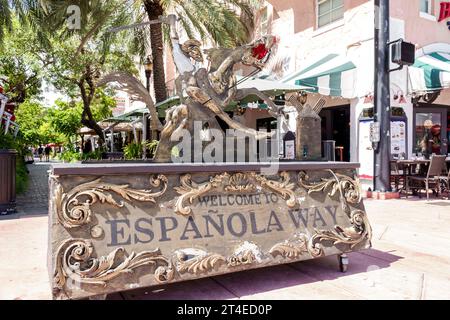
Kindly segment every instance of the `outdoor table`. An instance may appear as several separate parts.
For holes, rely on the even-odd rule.
[[[392,160],[391,163],[395,163],[399,166],[403,167],[403,171],[404,183],[406,183],[407,176],[411,176],[412,175],[411,168],[413,166],[421,165],[428,166],[431,161],[431,159],[418,158],[416,159],[402,159]],[[447,163],[450,163],[450,157],[447,157],[446,160]],[[402,191],[405,189],[404,186],[399,190]],[[420,173],[424,172],[421,168]]]

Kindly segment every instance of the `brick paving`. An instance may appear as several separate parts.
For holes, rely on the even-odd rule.
[[[24,216],[48,214],[48,171],[50,168],[51,164],[46,162],[40,162],[38,160],[33,164],[27,165],[29,171],[30,171],[27,191],[16,198],[18,215],[22,217]]]

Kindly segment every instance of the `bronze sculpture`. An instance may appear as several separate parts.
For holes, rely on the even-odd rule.
[[[237,89],[237,80],[233,69],[239,63],[256,68],[255,72],[261,71],[271,54],[275,50],[277,42],[276,37],[266,36],[251,43],[233,49],[221,48],[215,48],[204,50],[209,62],[209,68],[195,66],[195,62],[203,62],[203,56],[199,48],[201,42],[191,39],[180,45],[175,25],[177,16],[172,15],[160,19],[171,26],[171,37],[173,49],[173,56],[179,75],[176,81],[177,92],[182,103],[166,111],[166,122],[161,132],[161,138],[154,158],[154,162],[171,162],[171,151],[177,142],[171,140],[171,136],[178,130],[187,130],[195,140],[199,133],[194,131],[194,121],[206,122],[211,129],[221,129],[216,116],[228,125],[230,129],[238,130],[253,137],[257,140],[270,136],[272,134],[257,131],[242,124],[229,116],[224,110],[232,101],[238,101],[250,95],[256,96],[267,104],[269,113],[276,117],[282,112],[282,107],[278,106],[266,95],[255,88],[243,89]],[[119,82],[122,89],[133,95],[136,99],[144,102],[150,107],[152,126],[157,129],[162,129],[153,102],[150,96],[143,86],[136,83],[132,76],[121,73],[113,73],[103,78],[99,83],[103,85],[112,82]],[[183,96],[184,91],[188,94],[185,100]]]

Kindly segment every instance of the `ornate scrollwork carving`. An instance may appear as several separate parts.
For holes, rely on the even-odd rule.
[[[230,176],[229,175],[228,183],[224,188],[225,191],[230,192],[252,192],[256,191],[256,188],[254,184],[252,184],[247,174],[241,173],[237,173]]]
[[[309,194],[316,192],[324,192],[329,189],[328,196],[333,197],[341,188],[343,191],[342,195],[348,203],[356,204],[360,202],[361,198],[360,187],[358,181],[347,176],[339,173],[335,173],[331,170],[326,170],[332,174],[332,178],[322,178],[320,182],[312,184],[308,183],[309,178],[307,174],[303,171],[299,173],[298,181],[300,186],[306,189]]]
[[[273,246],[268,252],[275,258],[278,254],[284,258],[295,259],[301,256],[305,253],[309,253],[308,246],[308,238],[306,234],[302,234],[297,236],[293,239],[284,241]]]
[[[345,244],[350,246],[351,249],[366,240],[370,241],[372,236],[371,228],[365,212],[358,209],[351,209],[348,203],[355,204],[360,203],[361,197],[359,183],[355,180],[347,176],[333,172],[332,170],[327,170],[332,174],[332,178],[328,179],[324,179],[320,182],[315,184],[307,184],[308,176],[303,171],[299,175],[299,184],[303,187],[308,190],[308,193],[317,192],[324,192],[330,188],[329,196],[332,197],[339,191],[342,208],[350,220],[351,226],[346,228],[337,225],[331,230],[319,230],[315,229],[315,234],[309,238],[308,245],[308,250],[313,257],[319,257],[324,255],[323,242],[331,241],[333,245]]]
[[[129,188],[128,184],[122,185],[118,185],[102,182],[100,179],[77,186],[67,193],[65,193],[60,183],[56,186],[54,195],[56,206],[58,220],[64,227],[69,228],[79,227],[91,222],[92,211],[91,207],[98,202],[110,204],[117,207],[123,207],[123,201],[116,201],[112,195],[113,192],[125,200],[129,201],[133,199],[138,201],[156,203],[155,199],[163,195],[167,189],[167,178],[163,175],[150,178],[150,184],[154,187],[162,187],[160,191],[152,193],[152,190],[137,190]]]
[[[123,254],[125,249],[121,248],[116,249],[106,256],[102,256],[98,258],[93,258],[94,248],[90,241],[83,239],[70,239],[63,242],[57,252],[53,281],[53,287],[56,293],[64,291],[68,278],[76,285],[88,284],[103,285],[112,280],[125,273],[131,273],[137,268],[148,265],[156,266],[161,264],[170,270],[171,267],[169,261],[161,253],[159,249],[151,251],[144,251],[137,254],[133,251],[127,258]],[[157,268],[159,274],[154,273],[157,280],[161,269]],[[174,278],[172,273],[167,280],[171,280],[170,277]]]
[[[263,255],[261,251],[257,245],[249,242],[245,242],[239,246],[232,255],[225,257],[222,255],[214,253],[210,253],[203,250],[191,248],[177,250],[173,256],[171,265],[174,265],[176,271],[181,274],[188,273],[197,275],[211,272],[213,270],[218,268],[223,265],[230,267],[235,267],[252,264],[256,262],[260,262]]]
[[[237,266],[252,264],[256,262],[256,257],[253,251],[251,250],[245,250],[245,251],[235,254],[231,255],[227,260],[227,265],[230,267],[239,267]]]
[[[236,267],[244,265],[248,265],[259,262],[263,260],[264,255],[259,246],[252,242],[245,241],[241,244],[235,249],[233,254],[227,258],[227,263],[228,267]]]
[[[313,257],[319,257],[324,255],[324,251],[322,243],[326,241],[331,241],[333,245],[345,244],[350,246],[350,249],[352,249],[363,241],[368,240],[370,241],[372,234],[371,228],[365,212],[361,210],[353,210],[350,214],[351,227],[343,228],[339,226],[335,226],[333,230],[316,230],[315,234],[310,239],[308,243],[308,249]]]
[[[175,212],[184,215],[188,215],[192,213],[192,208],[183,204],[187,201],[191,204],[197,199],[204,194],[219,186],[227,175],[229,174],[225,173],[224,174],[213,177],[207,182],[200,184],[195,183],[191,179],[190,173],[180,177],[181,187],[175,187],[174,190],[178,192],[181,196],[177,200],[175,204]]]
[[[226,260],[222,255],[209,253],[201,251],[192,257],[191,258],[183,251],[177,252],[174,265],[176,266],[176,270],[181,274],[185,273],[198,274],[206,273],[223,264]]]
[[[227,173],[222,174],[211,177],[209,181],[199,184],[192,181],[190,173],[180,177],[181,186],[174,188],[180,195],[176,201],[175,206],[175,212],[184,215],[188,215],[192,213],[192,208],[185,203],[193,204],[194,200],[211,191],[222,186],[225,191],[232,192],[247,192],[256,191],[258,187],[269,190],[278,194],[285,200],[287,205],[291,208],[295,206],[297,202],[294,191],[295,187],[295,183],[290,183],[290,175],[286,172],[281,172],[282,181],[277,181],[271,180],[262,175],[253,172],[251,173],[239,173],[231,175]]]
[[[287,206],[291,208],[295,206],[297,202],[294,191],[295,187],[295,183],[290,183],[290,176],[288,172],[281,172],[280,175],[282,179],[281,181],[277,181],[269,180],[266,176],[255,174],[257,173],[252,173],[252,175],[255,179],[261,186],[261,187],[266,188],[275,192],[279,194],[286,202]]]

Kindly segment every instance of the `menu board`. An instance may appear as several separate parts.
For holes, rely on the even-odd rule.
[[[391,124],[391,154],[393,158],[397,158],[401,155],[407,156],[406,151],[406,123],[403,121],[392,121]]]
[[[285,141],[285,158],[288,159],[295,159],[295,141],[293,140],[289,140],[291,141]]]

